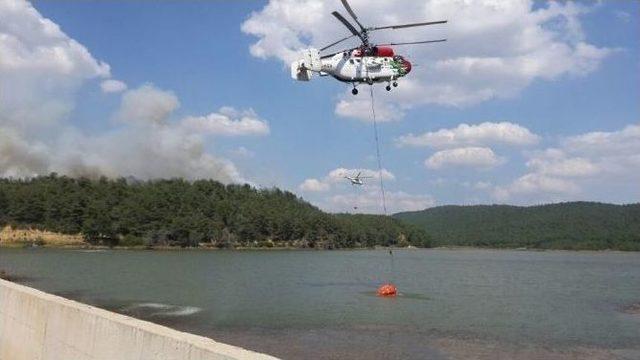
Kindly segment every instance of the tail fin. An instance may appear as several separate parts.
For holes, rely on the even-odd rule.
[[[320,56],[319,50],[313,48],[302,50],[302,59],[295,61],[291,63],[291,77],[296,80],[301,81],[310,81],[313,72],[320,72],[322,68],[322,62]]]
[[[312,72],[309,70],[305,69],[301,63],[301,61],[296,61],[292,62],[290,67],[291,71],[291,76],[294,80],[303,81],[310,81],[312,76]]]

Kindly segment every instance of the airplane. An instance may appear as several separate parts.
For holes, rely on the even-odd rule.
[[[302,51],[302,59],[292,62],[290,68],[292,78],[299,81],[310,81],[314,72],[321,76],[331,76],[341,82],[353,84],[352,95],[358,95],[357,85],[365,83],[370,85],[387,82],[386,90],[390,91],[394,87],[398,86],[397,80],[407,75],[412,70],[412,65],[404,56],[396,54],[391,46],[435,43],[447,41],[446,39],[378,44],[372,44],[369,40],[369,32],[387,29],[398,29],[447,23],[447,20],[414,23],[376,27],[366,27],[361,24],[356,15],[346,0],[341,0],[342,4],[358,26],[359,30],[337,11],[332,12],[332,16],[339,20],[352,34],[319,49],[311,48]],[[355,47],[323,55],[321,53],[334,46],[353,37],[358,37],[362,43]]]
[[[344,176],[344,178],[349,180],[350,181],[352,185],[357,185],[361,186],[365,183],[361,180],[367,178],[373,178],[370,176],[361,176],[361,172],[358,172],[358,174],[354,176]]]

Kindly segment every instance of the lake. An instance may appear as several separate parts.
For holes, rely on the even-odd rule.
[[[394,250],[392,256],[385,250],[322,251],[165,251],[29,249],[0,249],[0,267],[26,285],[115,311],[285,358],[380,358],[439,359],[472,357],[481,359],[506,358],[538,359],[545,358],[640,359],[640,315],[624,312],[625,308],[640,301],[640,254],[615,252],[515,251],[495,250]],[[400,293],[396,299],[375,297],[376,287],[388,281],[395,283]]]

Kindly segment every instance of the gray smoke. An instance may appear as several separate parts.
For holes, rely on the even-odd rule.
[[[29,3],[23,0],[0,0],[0,177],[30,177],[55,172],[72,176],[107,177],[131,176],[141,179],[181,177],[189,179],[210,178],[227,183],[244,181],[232,163],[208,152],[205,144],[210,142],[208,135],[171,117],[180,104],[173,93],[147,85],[123,93],[121,103],[111,116],[95,116],[108,119],[98,127],[108,129],[98,134],[88,133],[69,121],[82,87],[99,86],[98,81],[111,78],[109,64],[96,60],[85,47],[66,35],[56,24],[45,18]],[[220,126],[235,127],[257,124],[268,128],[265,122],[256,118],[242,121],[225,115],[211,114],[199,121],[207,128],[220,130]],[[124,83],[118,82],[121,90],[127,87]],[[119,96],[112,92],[103,96]],[[96,122],[95,118],[85,122]]]
[[[3,121],[0,127],[0,176],[27,177],[55,172],[71,176],[104,177],[132,176],[141,179],[180,177],[190,179],[210,178],[226,183],[243,181],[235,167],[230,161],[214,156],[206,151],[204,136],[190,130],[179,122],[172,122],[169,117],[179,104],[177,98],[172,94],[148,85],[124,93],[122,105],[113,118],[113,129],[98,135],[89,135],[68,124],[60,124],[46,133],[21,131]]]

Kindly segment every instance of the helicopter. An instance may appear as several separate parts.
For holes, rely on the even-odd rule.
[[[353,84],[352,95],[358,95],[357,85],[365,83],[370,85],[387,82],[386,90],[390,91],[394,87],[398,86],[398,79],[407,75],[412,70],[412,65],[404,56],[396,54],[391,46],[435,43],[447,41],[445,39],[379,44],[372,44],[369,39],[369,32],[387,29],[398,29],[447,23],[447,20],[414,23],[376,27],[366,27],[361,24],[347,0],[341,0],[343,6],[358,26],[359,30],[337,11],[333,11],[332,15],[350,31],[351,35],[338,40],[319,49],[311,48],[302,51],[302,58],[291,63],[290,69],[292,78],[299,81],[310,81],[314,72],[321,76],[331,76],[341,82]],[[328,49],[353,37],[358,37],[361,42],[359,46],[327,54],[321,54]]]
[[[356,185],[360,186],[364,185],[364,182],[361,180],[367,178],[373,178],[370,176],[361,176],[361,172],[358,172],[358,174],[354,176],[344,176],[344,178],[349,180],[350,181],[352,185]]]

